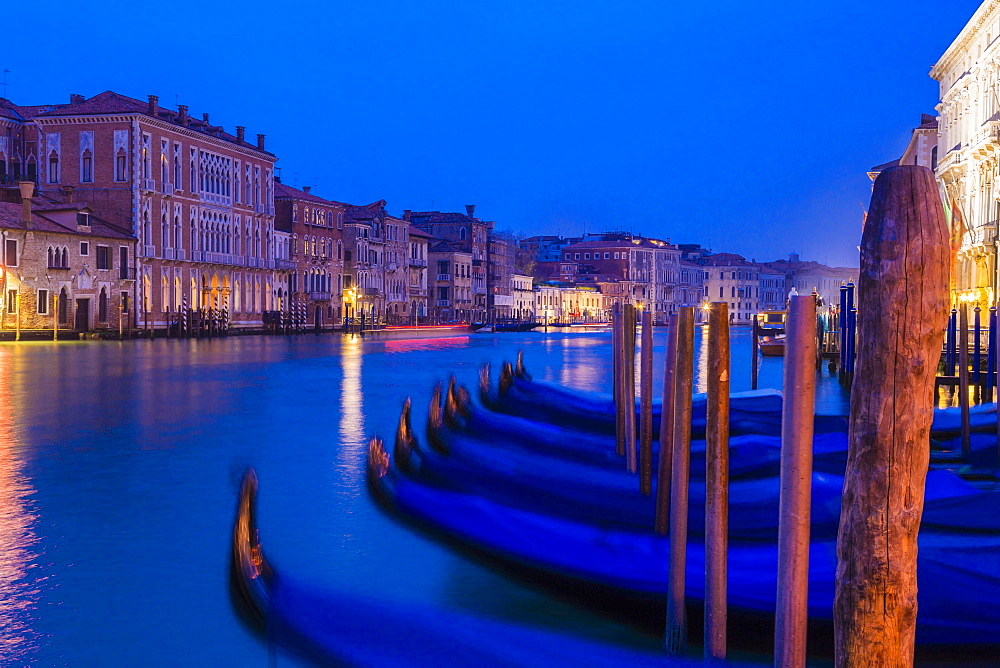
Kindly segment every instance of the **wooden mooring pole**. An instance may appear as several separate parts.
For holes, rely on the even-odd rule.
[[[790,300],[787,322],[783,383],[781,442],[778,555],[778,579],[775,626],[775,666],[805,666],[807,619],[813,428],[815,393],[816,300],[810,296],[793,296]]]
[[[623,311],[617,305],[613,314],[613,336],[615,379],[614,377],[616,416],[616,455],[625,456],[625,414],[627,410],[625,400],[625,377],[624,319]]]
[[[933,173],[925,167],[906,165],[883,170],[875,183],[861,247],[859,328],[856,382],[851,400],[848,455],[837,549],[838,562],[834,608],[835,662],[838,666],[912,666],[917,612],[917,536],[922,514],[929,455],[928,444],[935,377],[947,320],[950,246],[944,214]]]
[[[687,536],[692,402],[694,329],[693,307],[680,307],[678,312],[674,404],[674,431],[672,451],[669,544],[669,564],[666,633],[666,652],[672,656],[681,656],[685,654],[687,630],[685,605]]]
[[[653,332],[653,313],[647,309],[642,314],[640,385],[640,491],[643,496],[650,496],[652,492],[652,402]]]
[[[664,376],[659,437],[659,452],[655,520],[654,528],[657,535],[667,535],[669,528],[673,439],[675,424],[674,414],[675,410],[676,376],[678,317],[676,313],[670,316],[668,323],[666,352],[664,364]]]
[[[970,437],[969,412],[970,408],[969,385],[969,338],[968,307],[964,303],[959,310],[959,332],[958,343],[959,349],[958,353],[959,367],[958,373],[959,379],[959,396],[962,457],[967,461],[970,454]]]
[[[637,473],[636,432],[635,354],[636,322],[636,309],[634,305],[626,304],[624,311],[624,388],[625,424],[624,443],[626,454],[627,470],[631,473]]]
[[[728,303],[715,302],[710,305],[709,320],[707,397],[706,416],[706,483],[705,538],[704,656],[706,661],[721,661],[727,657],[727,611],[729,436],[730,358]]]

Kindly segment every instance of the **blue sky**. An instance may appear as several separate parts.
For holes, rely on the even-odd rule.
[[[209,111],[213,124],[247,126],[248,137],[264,132],[287,184],[313,185],[318,195],[359,204],[385,198],[390,211],[436,209],[461,211],[472,202],[479,216],[525,233],[563,233],[624,229],[764,260],[799,252],[804,258],[856,266],[862,208],[871,196],[866,168],[899,157],[922,113],[933,113],[939,91],[927,72],[979,6],[979,0],[814,3],[788,0],[713,3],[544,1],[466,2],[206,2],[196,3],[57,3],[30,29],[19,31],[0,57],[0,69],[9,69],[7,96],[18,104],[45,104],[109,89],[141,99],[156,93],[162,105],[187,104],[194,115]]]

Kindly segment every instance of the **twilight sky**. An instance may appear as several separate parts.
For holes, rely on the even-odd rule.
[[[287,184],[313,185],[318,195],[359,204],[385,198],[389,211],[436,209],[458,211],[475,202],[478,216],[525,233],[565,234],[622,229],[770,261],[796,251],[805,258],[856,267],[862,210],[871,196],[867,168],[899,157],[922,113],[933,113],[939,92],[928,71],[980,5],[980,0],[846,0],[833,4],[793,0],[687,3],[653,0],[593,2],[585,0],[266,2],[133,3],[115,0],[98,3],[60,2],[60,9],[9,39],[0,66],[10,70],[6,97],[21,105],[67,102],[72,92],[90,96],[108,89],[143,100],[156,93],[162,106],[186,105],[232,132],[235,125],[246,125],[248,138],[264,132]]]

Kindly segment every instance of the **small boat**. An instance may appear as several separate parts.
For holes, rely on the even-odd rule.
[[[240,489],[231,543],[230,584],[232,602],[241,618],[256,634],[296,655],[318,665],[341,665],[439,668],[443,666],[540,666],[567,665],[608,668],[626,665],[649,666],[694,666],[696,662],[668,659],[660,653],[648,652],[445,610],[430,606],[410,606],[387,603],[338,592],[325,591],[298,581],[273,566],[263,552],[256,522],[257,477],[252,470],[246,472]]]
[[[759,340],[758,346],[763,356],[773,357],[784,356],[786,339],[785,334],[772,337],[766,337]]]
[[[369,490],[384,509],[396,517],[507,572],[567,591],[579,597],[593,597],[606,607],[613,601],[618,612],[647,617],[663,610],[669,571],[669,539],[660,536],[584,523],[503,505],[478,495],[463,494],[426,485],[397,467],[379,438],[370,442],[368,469]],[[918,573],[920,588],[916,636],[917,644],[956,647],[988,653],[1000,650],[1000,550],[1000,536],[996,533],[944,533],[922,530],[919,537]],[[774,615],[777,586],[777,546],[775,542],[729,544],[728,603],[735,612]],[[835,540],[818,540],[810,544],[808,608],[810,623],[831,624],[837,562]],[[689,541],[685,568],[689,601],[704,599],[705,553],[703,543]]]

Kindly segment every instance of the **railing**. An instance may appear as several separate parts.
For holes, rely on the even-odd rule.
[[[191,255],[191,261],[196,262],[200,262],[204,261],[204,255],[205,255],[204,251],[196,250],[192,250]]]
[[[157,257],[156,254],[156,247],[152,245],[143,245],[143,257],[153,258]]]
[[[162,249],[162,255],[163,259],[171,260],[175,259],[175,249],[171,248],[166,248],[166,247]]]
[[[450,306],[450,300],[440,300],[440,299],[436,301],[436,306],[441,307],[446,307]]]
[[[447,273],[438,273],[436,276],[436,280],[439,281],[450,281],[451,279],[451,275]]]
[[[410,287],[409,290],[409,294],[412,296],[427,296],[427,290],[422,288],[418,288]]]
[[[295,262],[291,260],[287,259],[275,259],[275,265],[277,269],[294,270],[296,266]]]
[[[142,189],[149,192],[156,192],[156,184],[154,179],[148,178],[142,180]]]
[[[427,267],[427,260],[419,258],[409,258],[409,265],[417,267]]]
[[[310,292],[308,293],[310,301],[316,301],[331,300],[331,293],[327,292]]]
[[[175,189],[173,184],[167,183],[162,183],[162,194],[169,196],[173,195]]]
[[[370,297],[375,297],[379,295],[379,290],[376,288],[365,287],[367,288],[357,288],[356,292],[358,295]]]
[[[120,280],[136,280],[136,267],[119,267],[119,276]]]

